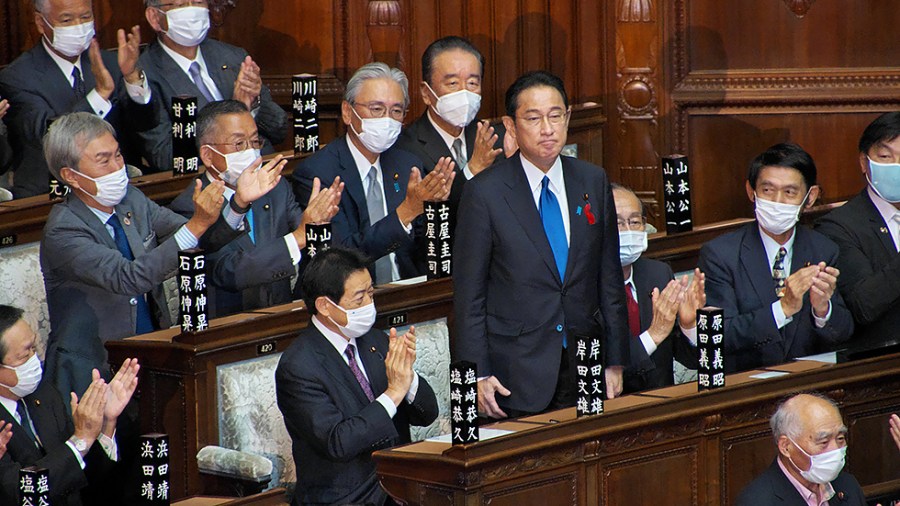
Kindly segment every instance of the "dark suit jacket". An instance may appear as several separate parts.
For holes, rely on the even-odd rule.
[[[48,193],[50,176],[43,153],[42,142],[49,121],[67,113],[80,111],[95,113],[85,97],[77,100],[69,80],[71,76],[64,76],[40,41],[31,49],[21,55],[0,73],[0,96],[8,98],[11,106],[4,120],[9,128],[9,143],[15,147],[13,163],[15,174],[12,191],[16,198]],[[136,141],[136,132],[149,129],[156,125],[157,117],[156,99],[152,99],[148,105],[135,104],[128,96],[115,52],[103,51],[101,55],[105,66],[117,84],[110,100],[113,105],[105,118],[116,130],[120,144],[127,162],[137,166],[141,166],[139,149],[127,149]],[[81,56],[81,66],[85,88],[88,92],[94,88],[95,82],[88,54],[86,50]]]
[[[324,185],[330,185],[338,175],[345,184],[337,215],[331,220],[334,241],[345,246],[359,249],[373,260],[395,252],[401,278],[417,277],[425,273],[424,256],[419,254],[419,246],[415,239],[421,237],[419,226],[421,219],[414,221],[412,234],[407,233],[397,216],[396,209],[404,199],[412,167],[420,167],[421,163],[416,156],[394,146],[380,154],[380,161],[383,173],[384,192],[388,213],[383,219],[371,225],[369,218],[365,187],[347,143],[346,135],[328,144],[325,148],[302,160],[292,174],[294,194],[299,204],[305,208],[310,196],[314,177],[318,177]],[[379,285],[385,280],[376,280]]]
[[[776,460],[758,477],[743,489],[736,502],[736,506],[775,506],[779,505],[790,506],[806,506],[806,502],[780,468]],[[847,472],[841,472],[831,484],[835,491],[835,495],[828,503],[833,506],[865,506],[866,502],[863,492],[857,480]],[[837,495],[843,493],[842,499]]]
[[[727,373],[787,362],[792,358],[834,350],[837,345],[849,339],[853,332],[853,320],[837,290],[832,297],[832,314],[826,325],[821,329],[815,326],[808,294],[804,296],[803,306],[782,329],[777,329],[770,305],[776,301],[775,286],[758,224],[754,221],[742,228],[714,239],[703,246],[700,253],[699,267],[706,276],[707,305],[723,308],[725,315],[725,366]],[[790,273],[796,272],[810,262],[814,264],[823,261],[832,266],[836,264],[838,257],[838,248],[832,241],[817,232],[803,226],[796,226]]]
[[[145,141],[145,156],[155,171],[168,171],[173,169],[172,150],[172,132],[171,110],[172,98],[181,95],[193,96],[197,98],[198,110],[207,103],[194,82],[163,49],[160,42],[156,39],[141,55],[140,62],[148,77],[154,95],[160,98],[160,114],[158,127],[141,134]],[[208,72],[224,99],[231,99],[241,64],[248,54],[242,49],[207,37],[199,46],[207,67]],[[289,125],[286,112],[274,102],[267,86],[263,85],[260,94],[260,105],[255,118],[260,136],[270,142],[263,154],[274,153],[273,146],[282,142],[286,137]]]
[[[555,389],[564,328],[570,342],[577,335],[603,336],[605,366],[627,366],[629,362],[627,316],[613,200],[605,171],[594,165],[568,157],[561,157],[569,210],[571,234],[565,280],[562,282],[519,156],[515,154],[475,177],[466,184],[461,204],[454,250],[454,271],[456,330],[454,359],[475,362],[479,376],[494,376],[513,393],[508,397],[499,396],[500,406],[528,412],[541,411],[549,405]],[[578,213],[585,204],[586,193],[597,221],[591,226],[584,212]]]
[[[293,456],[297,469],[297,485],[292,504],[383,504],[386,495],[379,485],[371,453],[377,450],[410,442],[409,425],[425,426],[436,420],[438,409],[435,394],[425,379],[420,377],[418,389],[413,404],[402,401],[393,419],[389,418],[383,406],[377,401],[369,401],[350,369],[325,336],[311,323],[282,355],[276,370],[276,387],[277,401],[293,444]],[[384,332],[374,329],[357,339],[357,350],[376,398],[387,389],[387,380],[383,357],[388,353],[388,339]]]
[[[404,128],[396,146],[412,153],[421,159],[423,175],[431,172],[442,157],[450,157],[455,159],[441,136],[429,120],[426,110],[419,119]],[[467,180],[462,170],[456,167],[456,175],[453,182],[449,201],[453,210],[451,221],[455,221],[456,210],[462,195],[463,188]],[[464,130],[467,153],[467,159],[471,159],[474,149],[478,120],[473,120]],[[501,124],[495,127],[495,131],[499,136],[494,148],[503,148],[503,136],[505,130]],[[502,153],[495,161],[495,163],[503,159]],[[456,229],[452,222],[451,230]]]
[[[90,483],[98,483],[115,465],[101,449],[99,443],[95,443],[85,458],[86,469],[82,470],[73,452],[64,442],[74,433],[74,425],[65,408],[62,398],[49,381],[43,381],[35,392],[25,398],[27,409],[44,448],[43,452],[38,449],[22,427],[6,409],[0,406],[0,421],[13,423],[13,435],[7,446],[7,451],[0,461],[0,504],[18,504],[18,473],[21,468],[34,465],[48,469],[50,475],[51,495],[50,500],[53,505],[72,506],[92,503],[88,500],[82,501],[82,493],[85,498],[93,496],[83,489]]]
[[[289,251],[283,237],[297,228],[301,222],[302,213],[287,182],[282,179],[274,189],[252,204],[255,244],[248,235],[244,234],[207,257],[208,281],[212,289],[209,294],[211,311],[214,317],[292,302],[290,279],[295,272]],[[194,207],[192,199],[194,186],[192,182],[169,206],[172,210],[188,219],[193,215]],[[200,176],[205,188],[209,183],[207,176]]]
[[[860,194],[823,217],[817,223],[816,230],[827,236],[838,245],[840,252],[837,265],[841,272],[838,282],[838,287],[852,314],[856,325],[856,331],[852,342],[852,346],[875,346],[898,338],[897,330],[900,326],[900,256],[897,252],[886,224],[864,189]]]
[[[631,336],[630,345],[631,365],[625,370],[624,381],[624,393],[631,393],[674,384],[673,358],[690,368],[697,369],[698,351],[681,332],[677,321],[670,335],[661,343],[653,354],[649,356],[638,336]],[[663,289],[674,277],[671,268],[663,262],[641,257],[632,266],[632,277],[635,284],[640,315],[640,328],[642,332],[649,328],[653,318],[652,299],[648,296],[654,288]]]
[[[187,220],[166,208],[159,206],[134,187],[129,185],[125,198],[115,208],[124,229],[135,260],[130,262],[120,253],[106,227],[90,209],[72,193],[53,207],[45,225],[41,243],[40,256],[51,326],[44,376],[53,381],[62,393],[73,391],[80,395],[89,385],[91,367],[109,373],[103,343],[135,335],[138,296],[147,294],[152,316],[159,329],[171,326],[168,308],[161,283],[177,272],[179,247],[173,235]],[[221,217],[204,237],[200,247],[213,251],[239,235]]]

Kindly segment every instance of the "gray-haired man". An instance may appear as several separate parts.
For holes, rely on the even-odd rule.
[[[44,152],[51,174],[71,188],[70,194],[50,211],[41,242],[40,259],[46,290],[51,329],[46,368],[47,374],[64,396],[73,391],[80,396],[87,387],[91,369],[97,368],[108,378],[109,369],[103,343],[167,327],[171,324],[161,283],[177,270],[178,251],[198,246],[199,238],[204,237],[203,247],[214,250],[236,237],[243,217],[242,211],[281,180],[273,163],[258,171],[248,171],[239,179],[235,195],[223,210],[224,183],[216,182],[201,190],[199,180],[195,184],[194,194],[195,212],[190,220],[156,204],[137,189],[129,186],[126,171],[113,128],[94,114],[80,112],[63,116],[54,122],[44,140]]]
[[[737,506],[807,505],[817,505],[838,504],[850,506],[863,506],[867,503],[859,484],[853,476],[843,471],[847,447],[846,435],[847,431],[838,408],[833,401],[819,394],[798,394],[781,403],[770,420],[778,454],[771,466],[743,490],[737,501]]]
[[[375,261],[373,272],[376,285],[424,274],[422,258],[417,254],[413,222],[424,212],[423,203],[428,200],[446,200],[449,196],[454,174],[454,164],[446,158],[423,178],[420,171],[421,162],[415,155],[393,146],[399,135],[409,102],[407,77],[403,72],[378,62],[360,67],[348,82],[342,106],[342,121],[347,127],[347,134],[302,162],[293,174],[294,194],[302,207],[308,203],[316,176],[321,181],[333,181],[338,175],[345,184],[338,213],[332,220],[334,237],[343,245],[359,249]]]

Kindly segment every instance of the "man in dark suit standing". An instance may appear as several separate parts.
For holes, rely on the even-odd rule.
[[[797,225],[800,211],[813,205],[820,191],[816,183],[816,168],[811,156],[796,144],[778,144],[770,148],[751,161],[746,188],[748,198],[756,205],[756,221],[740,229],[712,240],[703,246],[700,253],[700,268],[706,275],[706,292],[709,305],[723,308],[725,315],[725,370],[730,372],[783,363],[797,357],[834,350],[835,346],[849,339],[854,331],[852,318],[836,288],[840,272],[835,266],[838,256],[838,247],[826,237],[806,227]]]
[[[41,241],[40,258],[51,325],[46,368],[50,379],[62,393],[82,393],[86,387],[85,373],[94,368],[109,377],[104,342],[169,327],[171,323],[162,284],[178,268],[178,251],[200,246],[212,252],[241,234],[239,227],[250,204],[269,191],[280,179],[275,160],[255,171],[246,171],[238,181],[236,193],[224,207],[224,183],[218,182],[201,189],[200,181],[195,182],[193,193],[195,212],[191,219],[187,219],[155,203],[129,184],[113,127],[95,115],[79,112],[64,116],[54,122],[45,140],[45,154],[52,174],[71,188],[69,195],[51,209]]]
[[[302,161],[292,175],[294,194],[302,207],[309,201],[315,177],[322,181],[332,181],[338,176],[345,184],[339,211],[332,221],[335,240],[341,244],[358,249],[374,260],[373,279],[378,285],[425,274],[424,253],[419,253],[416,239],[422,236],[414,230],[414,223],[424,211],[424,200],[447,200],[455,176],[453,161],[444,158],[434,170],[423,178],[419,169],[421,162],[417,157],[395,146],[409,102],[407,77],[403,72],[379,62],[365,65],[356,71],[348,82],[341,108],[343,123],[348,126],[346,135],[328,144],[325,148]]]
[[[372,280],[367,268],[368,260],[357,251],[336,247],[317,254],[305,270],[302,281],[305,304],[312,315],[310,324],[282,355],[276,370],[277,401],[293,443],[293,457],[297,467],[297,485],[292,504],[384,504],[387,496],[378,481],[371,452],[410,441],[409,425],[425,426],[434,421],[438,413],[437,399],[429,384],[413,370],[416,354],[415,327],[400,337],[392,327],[389,335],[372,328],[376,318]]]
[[[819,394],[797,394],[779,405],[770,422],[778,453],[775,459],[766,471],[744,488],[737,500],[737,506],[757,506],[837,504],[851,506],[865,506],[866,502],[863,492],[857,480],[843,469],[847,450],[847,431],[838,408],[832,400]]]
[[[42,368],[34,349],[36,334],[22,318],[22,310],[0,304],[0,421],[12,424],[12,435],[6,447],[6,454],[0,457],[0,501],[4,504],[20,504],[18,496],[19,469],[30,466],[48,468],[51,499],[53,505],[109,504],[110,496],[105,493],[117,488],[108,480],[120,456],[115,434],[118,418],[136,389],[139,366],[136,359],[127,359],[108,385],[96,371],[85,373],[93,380],[80,398],[73,393],[70,400],[71,416],[67,413],[61,397],[49,381],[42,381]]]
[[[816,229],[838,244],[840,253],[836,264],[843,274],[839,279],[838,288],[848,306],[856,324],[852,346],[872,347],[896,340],[896,330],[900,324],[900,218],[900,112],[890,112],[880,116],[865,129],[859,141],[859,166],[868,184],[857,196],[818,220]]]
[[[505,127],[521,148],[518,154],[501,161],[466,184],[460,208],[454,247],[454,270],[456,329],[454,359],[475,362],[479,376],[479,410],[488,416],[498,418],[572,406],[575,402],[572,340],[581,335],[603,338],[607,392],[610,398],[622,392],[622,371],[629,362],[627,317],[613,199],[606,174],[600,167],[559,155],[566,142],[570,110],[562,79],[546,72],[532,72],[520,77],[507,89]]]
[[[94,17],[90,0],[34,0],[34,22],[42,39],[36,46],[21,55],[0,73],[0,96],[8,99],[11,105],[6,122],[10,129],[9,136],[10,144],[15,147],[13,165],[15,171],[12,192],[16,198],[48,193],[50,176],[42,153],[42,140],[50,120],[71,112],[82,111],[92,113],[111,122],[124,140],[132,141],[136,132],[149,129],[156,125],[157,115],[149,86],[138,62],[140,39],[139,26],[134,26],[128,35],[121,28],[118,32],[118,52],[101,51],[94,38]],[[129,164],[140,165],[140,152],[124,153]]]
[[[207,257],[208,283],[212,288],[208,302],[214,317],[292,302],[290,279],[301,259],[302,250],[306,247],[305,224],[328,223],[337,211],[343,185],[338,178],[330,188],[320,189],[317,182],[305,212],[301,211],[287,182],[282,180],[270,191],[258,199],[247,212],[245,226],[248,232]],[[224,198],[229,201],[235,193],[237,181],[245,170],[254,170],[261,165],[259,132],[249,111],[242,102],[231,99],[209,103],[200,110],[197,121],[197,142],[206,173],[199,178],[204,187],[215,181],[225,182]],[[193,217],[193,183],[168,206],[174,211],[187,218]],[[279,161],[278,171],[286,161]]]
[[[691,369],[697,369],[696,326],[696,310],[705,306],[704,276],[697,268],[689,283],[687,275],[676,281],[670,267],[665,263],[641,256],[648,244],[642,203],[632,190],[613,182],[612,187],[615,202],[619,235],[620,261],[622,265],[629,327],[631,362],[624,375],[624,392],[631,393],[674,384],[673,358]]]
[[[484,67],[484,58],[471,42],[458,36],[449,36],[437,40],[428,46],[422,56],[423,79],[420,85],[421,97],[427,108],[419,119],[405,127],[397,143],[398,147],[413,153],[422,160],[424,173],[429,173],[437,165],[441,158],[450,158],[455,162],[457,173],[451,189],[450,202],[452,209],[457,209],[465,182],[493,164],[498,155],[503,153],[502,142],[487,121],[475,121],[481,102],[482,83]]]
[[[263,154],[274,153],[274,147],[285,139],[289,127],[287,113],[274,102],[268,87],[262,84],[260,68],[243,49],[205,37],[210,26],[207,0],[178,0],[174,1],[144,0],[146,20],[157,34],[157,39],[141,54],[141,63],[147,73],[154,93],[160,100],[160,119],[157,127],[140,135],[145,138],[146,156],[155,170],[164,171],[173,170],[171,105],[173,97],[182,95],[195,96],[200,109],[210,102],[225,99],[233,99],[244,103],[258,125],[260,138],[264,139]]]

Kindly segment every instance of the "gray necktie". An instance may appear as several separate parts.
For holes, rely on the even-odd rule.
[[[377,177],[377,168],[372,165],[366,178],[367,182],[366,198],[370,223],[372,225],[385,217],[383,193],[382,188],[379,188]],[[375,265],[375,284],[383,284],[392,282],[392,269],[391,260],[388,254],[376,260]]]
[[[189,72],[194,82],[205,99],[209,102],[214,102],[214,97],[206,85],[202,77],[199,64],[196,61],[191,63],[189,68]]]
[[[458,138],[453,141],[452,148],[454,157],[457,165],[457,169],[461,171],[466,167],[467,163],[467,156],[465,151],[462,147],[462,140]]]

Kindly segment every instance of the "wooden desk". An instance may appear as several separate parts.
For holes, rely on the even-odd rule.
[[[282,351],[289,346],[300,330],[308,325],[309,315],[301,302],[213,320],[210,330],[194,334],[180,335],[176,328],[106,343],[111,363],[120,364],[127,357],[139,357],[141,365],[138,396],[142,433],[159,432],[170,436],[170,494],[173,499],[205,493],[195,456],[201,447],[218,443],[216,367]],[[452,280],[444,279],[416,285],[380,287],[375,294],[378,313],[377,328],[389,328],[389,319],[402,315],[409,324],[427,321],[450,315],[452,311]]]
[[[289,502],[284,488],[277,488],[262,493],[240,498],[235,498],[198,496],[187,498],[171,503],[174,506],[263,506],[287,506]]]
[[[606,402],[605,414],[576,420],[573,409],[524,419],[527,428],[513,434],[465,446],[453,447],[446,443],[423,442],[374,453],[381,482],[391,495],[410,504],[429,505],[604,505],[669,504],[678,505],[731,505],[742,488],[772,462],[775,452],[768,421],[778,401],[800,390],[820,390],[838,401],[849,430],[848,470],[859,480],[868,496],[900,489],[900,458],[888,432],[887,415],[900,409],[900,353],[891,356],[844,364],[808,368],[793,366],[790,375],[765,380],[749,378],[760,371],[730,376],[725,389],[700,393],[690,383]]]

